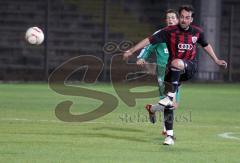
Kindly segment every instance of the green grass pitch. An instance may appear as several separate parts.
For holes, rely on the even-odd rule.
[[[101,118],[85,123],[69,123],[58,120],[55,115],[54,110],[57,104],[64,100],[72,100],[74,103],[71,110],[73,114],[80,114],[96,108],[101,102],[84,97],[80,97],[64,96],[56,93],[49,89],[47,84],[0,84],[0,162],[8,163],[53,162],[67,162],[71,163],[76,162],[121,162],[119,163],[128,162],[135,163],[144,162],[177,162],[192,162],[196,163],[211,162],[239,162],[240,146],[240,84],[186,84],[182,86],[180,106],[175,112],[175,125],[174,131],[177,138],[174,146],[163,146],[162,143],[164,138],[160,135],[162,123],[159,121],[153,125],[147,121],[147,113],[144,108],[144,104],[156,101],[159,98],[138,99],[136,107],[129,107],[118,97],[119,103],[118,107],[112,112]],[[111,85],[105,84],[91,85],[91,88],[112,94],[117,97]],[[220,137],[219,134],[230,133],[228,138]],[[150,88],[140,88],[142,92]]]

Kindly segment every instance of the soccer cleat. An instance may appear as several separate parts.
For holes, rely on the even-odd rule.
[[[149,114],[149,121],[154,124],[155,122],[156,124],[156,117],[155,113],[151,111],[152,104],[151,106],[151,104],[147,104],[145,107]]]
[[[174,145],[174,137],[169,135],[165,138],[165,139],[163,143],[163,145]]]
[[[162,105],[166,107],[171,107],[169,108],[173,107],[173,101],[169,98],[171,97],[167,96],[165,98],[160,100],[158,103],[161,105]]]

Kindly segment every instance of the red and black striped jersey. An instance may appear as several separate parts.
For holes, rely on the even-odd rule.
[[[196,59],[196,46],[198,42],[203,48],[209,44],[205,41],[203,30],[199,27],[194,25],[190,25],[189,29],[187,30],[182,29],[179,25],[174,25],[176,26],[169,26],[164,28],[160,31],[149,37],[150,43],[152,44],[161,43],[165,42],[167,44],[170,55],[170,61],[174,59],[197,60]]]

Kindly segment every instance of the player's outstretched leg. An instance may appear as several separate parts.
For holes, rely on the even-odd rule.
[[[158,104],[147,104],[145,107],[146,111],[147,110],[149,114],[149,121],[154,124],[155,122],[156,124],[156,114],[154,114],[158,111],[163,111],[164,109],[164,107]]]

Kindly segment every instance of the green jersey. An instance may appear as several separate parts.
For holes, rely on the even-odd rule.
[[[159,87],[159,93],[160,99],[164,98],[165,96],[164,92],[165,88],[164,80],[165,78],[166,71],[166,67],[168,63],[169,55],[168,49],[166,43],[159,43],[154,45],[150,44],[144,48],[141,52],[138,57],[138,59],[143,59],[147,61],[153,53],[154,52],[155,52],[157,61],[156,60],[157,64],[156,71]],[[179,102],[180,98],[179,88],[177,91],[176,98],[176,102]]]
[[[143,49],[138,57],[139,59],[143,59],[147,61],[153,53],[155,51],[157,61],[156,59],[156,63],[157,65],[156,70],[159,87],[159,89],[160,99],[165,98],[164,93],[165,88],[164,81],[166,70],[166,65],[168,64],[169,54],[168,49],[166,43],[157,43],[159,44],[151,45],[151,44],[147,46]]]
[[[157,65],[165,66],[165,68],[168,62],[169,54],[168,49],[166,43],[157,43],[159,44],[152,45],[150,44],[145,47],[144,48],[141,52],[138,57],[140,59],[148,60],[153,53],[153,51],[155,51],[157,60]]]

